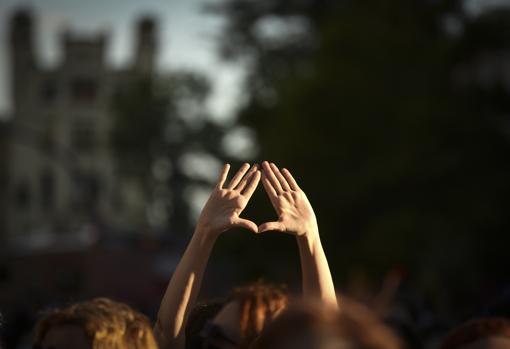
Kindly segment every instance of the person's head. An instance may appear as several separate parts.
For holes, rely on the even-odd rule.
[[[153,335],[150,322],[146,316],[134,310],[126,304],[120,303],[104,298],[97,298],[92,300],[73,304],[65,308],[52,310],[36,323],[34,348],[49,349],[63,349],[67,348],[82,349],[157,349],[157,345]]]
[[[201,340],[201,348],[220,348],[224,349],[245,348],[259,334],[269,322],[273,320],[287,307],[288,301],[288,296],[283,287],[269,284],[260,281],[245,286],[239,287],[234,289],[223,306],[212,319],[205,324],[200,333]]]
[[[479,319],[472,320],[456,328],[443,339],[440,349],[499,349],[510,348],[510,320],[503,318],[481,318]]]
[[[266,328],[254,342],[251,349],[399,349],[403,348],[402,343],[392,330],[381,322],[373,313],[363,306],[343,299],[340,312],[317,303],[300,303],[292,306]]]
[[[197,304],[191,311],[187,322],[185,331],[186,337],[186,343],[185,345],[186,349],[202,349],[202,340],[200,336],[205,325],[213,319],[222,309],[225,303],[225,300],[213,300]]]

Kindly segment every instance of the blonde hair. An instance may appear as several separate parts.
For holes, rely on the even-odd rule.
[[[157,345],[154,337],[149,319],[144,315],[134,310],[126,304],[115,302],[106,298],[97,298],[92,300],[73,304],[66,308],[53,310],[37,322],[35,329],[35,343],[40,344],[50,329],[57,326],[70,325],[74,325],[80,327],[91,342],[93,349],[157,349]]]

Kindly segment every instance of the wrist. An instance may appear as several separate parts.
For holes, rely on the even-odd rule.
[[[297,236],[298,243],[307,245],[311,247],[315,246],[317,242],[320,242],[320,238],[319,234],[318,227],[315,226],[305,230],[304,233]]]
[[[194,239],[198,242],[200,246],[204,246],[213,245],[216,241],[219,236],[219,234],[215,233],[211,230],[206,227],[201,226],[197,226],[193,234],[193,239]]]

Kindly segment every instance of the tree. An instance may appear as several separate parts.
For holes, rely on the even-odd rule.
[[[153,229],[186,232],[192,228],[193,222],[192,212],[195,191],[209,188],[219,170],[221,162],[228,158],[221,147],[222,141],[229,128],[213,123],[207,113],[205,104],[210,92],[210,85],[206,78],[197,73],[181,71],[172,73],[167,76],[138,76],[119,87],[112,105],[115,116],[112,138],[117,160],[119,176],[139,184],[143,191],[145,199],[144,206],[147,213],[147,223]]]
[[[487,282],[483,275],[487,267],[503,257],[489,253],[496,245],[509,239],[501,234],[508,228],[509,165],[504,160],[510,153],[508,138],[492,119],[472,108],[472,96],[458,91],[451,80],[461,39],[446,34],[440,23],[456,8],[435,2],[407,1],[256,1],[230,0],[215,8],[225,15],[227,21],[223,53],[230,60],[243,59],[249,68],[245,84],[248,97],[239,117],[256,129],[264,158],[272,159],[292,169],[310,195],[317,212],[326,247],[332,257],[337,279],[345,279],[352,266],[362,266],[378,279],[392,267],[399,266],[409,270],[414,282],[438,293],[445,291],[452,297],[460,291],[469,299],[477,292],[465,287],[468,282]],[[484,239],[489,234],[491,242]],[[459,274],[459,270],[471,271]]]

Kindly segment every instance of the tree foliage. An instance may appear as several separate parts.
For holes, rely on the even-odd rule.
[[[219,169],[219,163],[225,159],[220,143],[228,129],[212,122],[205,105],[211,89],[209,82],[204,76],[194,72],[178,71],[166,75],[136,76],[119,86],[112,105],[115,117],[112,129],[112,139],[117,161],[117,170],[120,178],[130,178],[142,187],[146,198],[145,207],[149,213],[153,205],[163,218],[157,228],[177,232],[188,232],[193,226],[192,208],[194,199],[190,194],[194,189],[210,187],[212,177],[203,175],[207,171],[213,171],[213,177]]]
[[[326,249],[332,261],[337,280],[344,280],[353,267],[361,267],[377,278],[394,267],[408,270],[412,280],[428,290],[452,294],[477,292],[465,286],[470,282],[486,285],[502,278],[504,273],[497,264],[506,254],[509,201],[510,187],[509,142],[505,124],[492,112],[487,112],[493,97],[501,101],[508,99],[508,90],[460,88],[451,80],[457,68],[468,60],[467,47],[476,49],[478,42],[470,36],[473,23],[465,22],[466,30],[459,36],[451,36],[442,25],[447,16],[463,17],[456,5],[423,1],[263,1],[228,0],[215,7],[227,20],[222,52],[228,60],[243,60],[249,68],[245,84],[248,101],[240,111],[240,117],[257,131],[264,159],[271,159],[291,169],[301,181],[317,212]],[[259,212],[261,218],[268,212]]]

